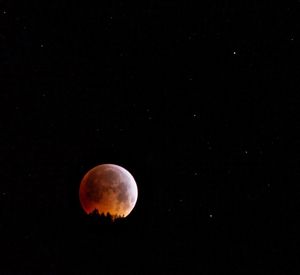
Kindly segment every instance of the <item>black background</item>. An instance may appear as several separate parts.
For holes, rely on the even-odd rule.
[[[253,1],[249,2],[209,1],[204,2],[142,1],[138,4],[127,1],[100,1],[97,5],[89,2],[45,1],[0,1],[0,174],[0,274],[72,274],[76,273],[91,274],[299,274],[299,214],[300,209],[299,168],[299,40],[299,2]],[[79,185],[84,173],[100,163],[116,163],[128,169],[136,179],[139,192],[137,205],[128,218],[117,224],[99,224],[83,213],[78,198]]]

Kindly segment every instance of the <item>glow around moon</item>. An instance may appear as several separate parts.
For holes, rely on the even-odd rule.
[[[114,217],[125,217],[129,215],[136,203],[138,195],[137,185],[132,175],[127,170],[120,166],[112,164],[103,164],[95,167],[86,173],[81,182],[79,192],[79,196],[82,207],[87,214],[92,213],[95,209],[98,210],[99,214],[109,214]]]

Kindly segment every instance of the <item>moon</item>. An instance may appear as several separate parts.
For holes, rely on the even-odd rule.
[[[94,210],[98,210],[98,213],[106,215],[109,213],[113,218],[118,217],[124,217],[128,216],[135,206],[138,195],[137,185],[132,175],[123,167],[113,164],[101,164],[88,171],[83,178],[80,184],[79,193],[79,197],[82,208],[88,214],[92,213]]]

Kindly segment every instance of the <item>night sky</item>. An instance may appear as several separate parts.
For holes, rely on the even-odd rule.
[[[233,274],[272,275],[300,274],[300,168],[300,115],[300,66],[299,60],[300,38],[300,1],[238,1],[196,1],[192,3],[184,1],[99,1],[97,5],[91,2],[0,0],[0,274],[188,274],[211,275]],[[138,186],[139,196],[136,206],[127,219],[115,224],[102,223],[86,215],[80,205],[78,192],[81,179],[88,170],[101,163],[113,163],[123,166],[134,176]]]

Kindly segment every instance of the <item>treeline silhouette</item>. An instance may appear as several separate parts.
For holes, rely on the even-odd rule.
[[[108,212],[109,213],[101,213],[101,215],[97,209],[95,209],[88,215],[92,221],[93,222],[107,225],[114,224],[121,224],[124,219],[124,216],[120,215],[112,215]]]

